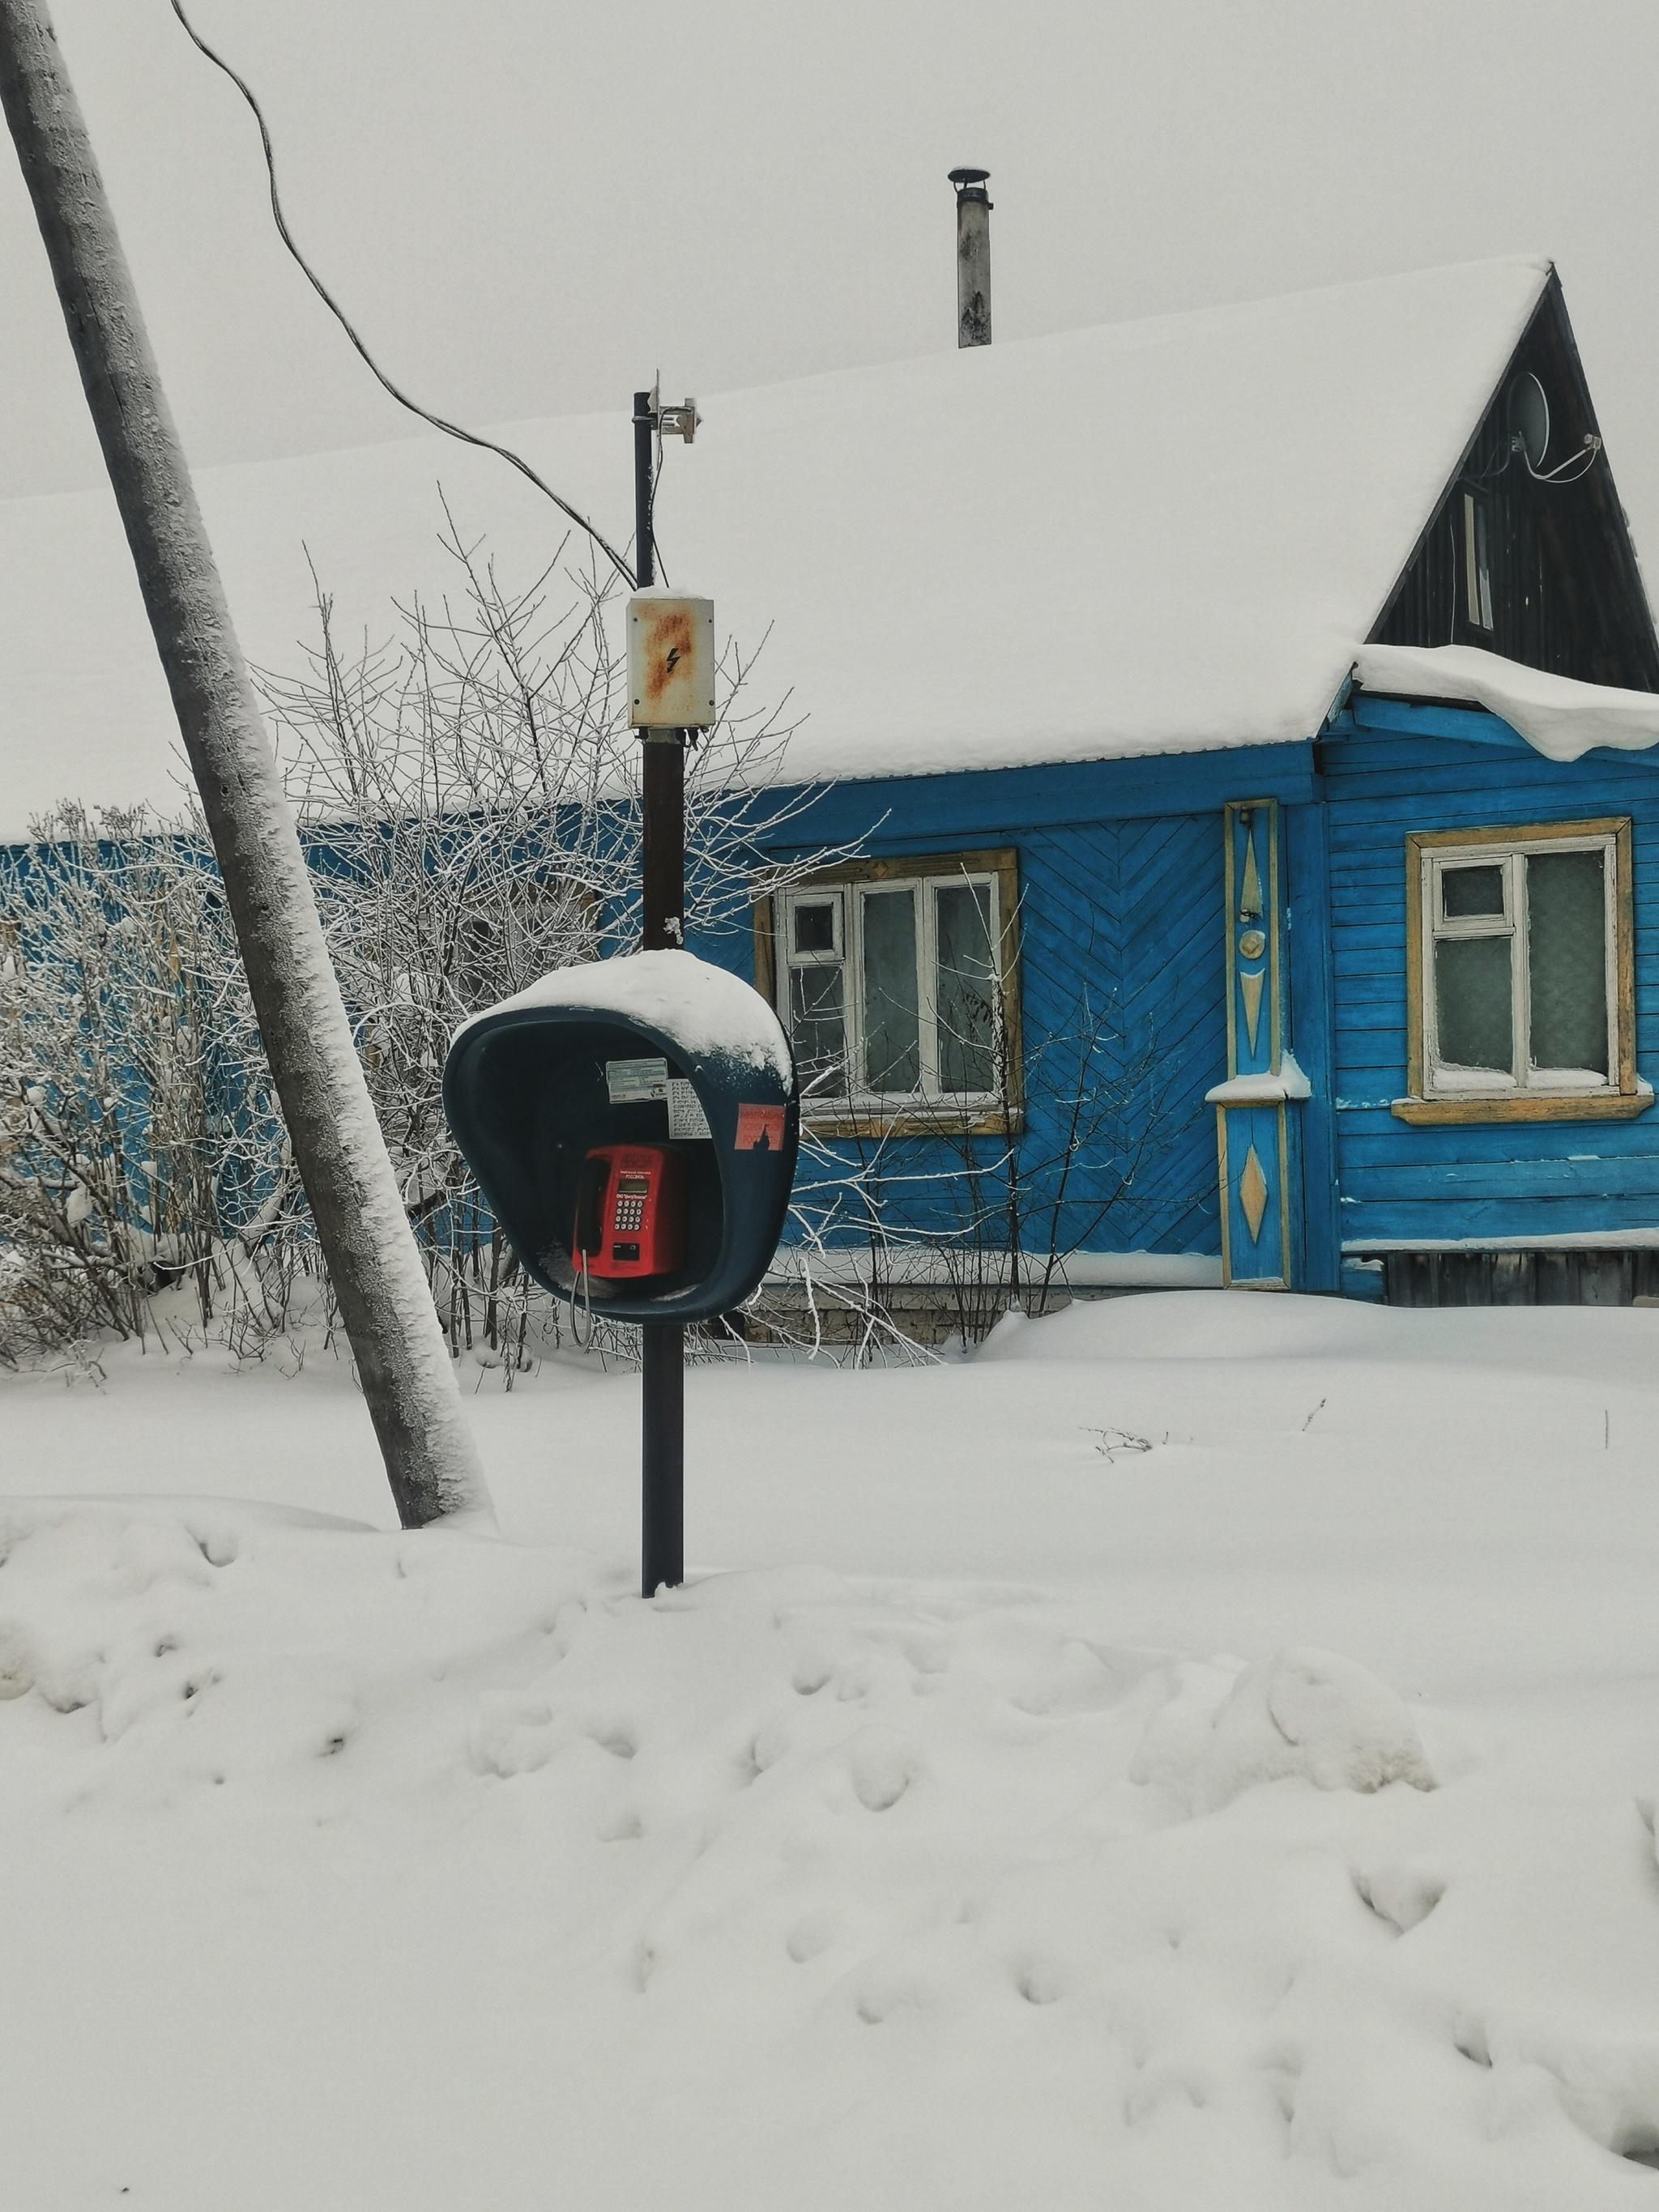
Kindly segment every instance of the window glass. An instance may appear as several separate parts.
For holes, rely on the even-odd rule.
[[[1599,850],[1531,854],[1527,860],[1528,948],[1530,988],[1530,1060],[1535,1068],[1591,1070],[1604,1076],[1609,1072],[1606,975],[1606,917],[1604,854]]]
[[[1632,1007],[1610,972],[1616,936],[1614,897],[1624,913],[1628,829],[1620,822],[1565,823],[1467,842],[1454,833],[1422,833],[1407,840],[1419,868],[1421,934],[1413,957],[1423,962],[1424,1025],[1413,1044],[1413,1078],[1433,1095],[1490,1098],[1499,1092],[1577,1097],[1628,1082]]]
[[[1486,504],[1467,491],[1463,495],[1464,538],[1468,619],[1472,627],[1491,631],[1493,624]]]
[[[1434,962],[1439,1055],[1442,1061],[1461,1067],[1510,1072],[1514,1063],[1511,982],[1511,939],[1508,934],[1443,939],[1434,945]]]
[[[831,1090],[843,1087],[845,1077],[839,1074],[845,1060],[844,971],[840,966],[793,968],[790,971],[791,1036],[803,1087],[827,1075]]]
[[[1449,920],[1472,917],[1502,917],[1504,912],[1504,866],[1500,864],[1445,867],[1441,875],[1443,917]]]
[[[1012,896],[976,854],[883,864],[840,883],[821,880],[785,889],[774,908],[776,1000],[815,1112],[830,1115],[866,1102],[888,1113],[908,1111],[900,1102],[933,1102],[974,1116],[1006,1081],[1012,1104],[1018,1104],[1019,1069],[1000,1055],[1006,992],[1012,1004],[1009,1032],[1018,1036],[1018,975],[1001,973],[1002,935]],[[1012,863],[1012,854],[989,856],[995,869]],[[965,871],[969,858],[982,864],[971,876]]]
[[[921,1073],[915,900],[913,890],[868,892],[862,903],[865,1083],[872,1092],[911,1092],[919,1086]]]
[[[834,953],[836,949],[836,902],[827,900],[797,902],[793,908],[793,951],[798,954]]]
[[[944,886],[936,893],[937,962],[936,997],[939,1087],[945,1093],[986,1092],[994,1088],[994,1052],[995,1000],[991,940],[991,887],[984,883]]]

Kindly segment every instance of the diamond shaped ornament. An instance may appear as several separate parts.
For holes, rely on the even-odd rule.
[[[1249,1150],[1238,1184],[1238,1196],[1253,1243],[1258,1240],[1268,1197],[1267,1182],[1254,1145]]]

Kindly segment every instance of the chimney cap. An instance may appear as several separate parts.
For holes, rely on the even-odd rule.
[[[975,167],[958,167],[949,172],[949,180],[957,187],[959,192],[965,188],[982,185],[988,180],[990,172],[985,168]]]

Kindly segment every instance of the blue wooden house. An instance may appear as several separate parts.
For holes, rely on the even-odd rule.
[[[762,682],[799,708],[793,820],[755,856],[754,933],[699,947],[752,977],[789,1026],[807,1077],[812,1205],[824,1243],[859,1265],[877,1212],[913,1255],[977,1243],[1027,1279],[1058,1252],[1072,1286],[1214,1281],[1427,1302],[1629,1299],[1659,1289],[1659,643],[1557,278],[1547,261],[1513,258],[838,374],[707,401],[696,449],[670,460],[659,502],[659,544],[672,581],[714,594],[721,629],[766,642]],[[304,537],[344,610],[412,588],[430,551],[433,475],[508,566],[544,558],[544,510],[487,459],[413,441],[365,453],[204,473],[203,497],[250,653],[270,665],[305,626]],[[90,507],[32,501],[0,517],[0,694],[14,702],[11,790],[107,797],[166,796],[167,704],[136,616],[100,616],[94,654],[55,611],[114,605],[94,576],[125,556]],[[584,505],[626,512],[627,436],[609,419],[513,426],[514,442]],[[778,888],[775,872],[830,850],[845,855]]]
[[[838,727],[802,748],[836,780],[792,825],[799,848],[845,842],[861,856],[757,903],[753,976],[790,1027],[810,1081],[808,1121],[854,1183],[876,1158],[889,1220],[950,1243],[1004,1207],[1013,1161],[1026,1279],[1057,1245],[1073,1284],[1194,1279],[1174,1263],[1210,1256],[1225,1285],[1345,1292],[1407,1303],[1625,1301],[1659,1291],[1659,646],[1557,278],[1547,264],[1510,262],[1047,343],[996,380],[988,357],[943,365],[906,453],[867,390],[836,447],[842,482],[799,489],[805,512],[866,501],[883,520],[860,582],[822,592],[820,613],[878,599],[861,629],[902,629],[907,663],[857,727],[858,630],[831,690]],[[862,427],[879,465],[850,462]],[[855,1244],[866,1207],[836,1216]],[[983,1180],[964,1208],[969,1161]]]

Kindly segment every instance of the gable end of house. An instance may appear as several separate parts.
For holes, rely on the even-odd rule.
[[[1412,647],[1470,646],[1561,677],[1634,690],[1659,691],[1659,641],[1626,519],[1618,496],[1558,276],[1553,272],[1480,421],[1367,643]]]

